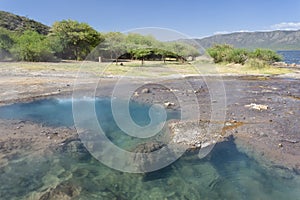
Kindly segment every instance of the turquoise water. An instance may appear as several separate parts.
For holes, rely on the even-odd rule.
[[[203,159],[199,159],[197,152],[187,153],[171,165],[161,170],[145,174],[133,174],[121,172],[108,168],[92,157],[79,140],[71,140],[54,152],[41,155],[30,155],[20,158],[12,158],[6,166],[0,168],[0,199],[133,199],[236,199],[299,199],[300,193],[300,185],[299,176],[283,168],[266,168],[237,149],[233,139],[217,144],[211,153]],[[23,104],[16,104],[0,108],[0,117],[37,121],[49,125],[72,125],[71,101],[65,100],[49,99]],[[127,137],[121,141],[119,139],[122,133],[110,117],[110,99],[100,99],[96,104],[98,118],[106,119],[101,123],[106,123],[108,134],[113,142],[131,144],[138,142]],[[131,113],[136,122],[142,124],[150,123],[147,114],[150,105],[132,103]],[[178,113],[168,113],[168,118],[179,118]]]

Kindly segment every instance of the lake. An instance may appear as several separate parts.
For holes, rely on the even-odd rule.
[[[295,64],[300,64],[300,51],[278,51],[277,50],[278,54],[282,55],[283,59],[283,62],[290,64],[297,63]]]

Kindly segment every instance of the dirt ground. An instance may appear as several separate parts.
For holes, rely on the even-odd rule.
[[[282,76],[219,76],[214,80],[221,80],[222,84],[215,87],[219,88],[224,86],[225,96],[216,97],[208,81],[213,81],[215,76],[200,77],[170,78],[153,80],[133,78],[129,79],[130,83],[136,84],[139,88],[132,93],[132,99],[137,101],[160,104],[168,109],[182,109],[181,104],[191,105],[184,108],[191,112],[194,104],[198,104],[200,120],[204,122],[213,122],[212,108],[221,101],[226,100],[226,106],[221,108],[225,112],[224,121],[218,122],[222,124],[221,135],[225,137],[232,135],[240,150],[262,162],[268,160],[269,164],[288,168],[300,175],[300,125],[298,121],[300,117],[300,82],[299,75],[295,73]],[[48,97],[68,97],[72,96],[75,81],[77,76],[76,72],[48,71],[23,71],[17,68],[11,70],[0,67],[0,105],[5,105],[17,102],[25,102]],[[46,127],[32,122],[0,119],[0,166],[5,164],[7,160],[14,156],[22,156],[23,149],[29,149],[36,151],[47,151],[47,148],[60,145],[68,138],[76,137],[76,128],[56,128]],[[87,91],[91,90],[100,79],[99,86],[96,92],[96,96],[111,96],[119,77],[107,78],[100,78],[87,73],[80,75],[80,84],[75,88],[84,96]],[[126,89],[126,83],[119,87]]]

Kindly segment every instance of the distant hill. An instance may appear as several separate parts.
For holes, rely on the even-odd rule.
[[[0,27],[6,28],[6,29],[14,31],[19,31],[32,30],[36,31],[41,34],[43,34],[45,35],[49,33],[50,27],[47,26],[39,22],[37,22],[33,20],[26,17],[19,16],[8,12],[2,11],[0,11]]]
[[[283,31],[277,30],[279,31],[261,32],[240,32],[228,34],[224,34],[216,35],[208,37],[201,39],[195,39],[202,47],[206,48],[210,47],[214,44],[224,44],[224,43],[232,45],[235,47],[240,48],[252,49],[257,48],[267,48],[275,50],[300,50],[300,30],[296,31]]]

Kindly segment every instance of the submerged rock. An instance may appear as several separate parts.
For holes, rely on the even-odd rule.
[[[153,152],[162,148],[162,147],[167,146],[163,143],[158,141],[150,141],[152,142],[144,143],[143,143],[137,146],[134,150],[135,153],[148,153]]]
[[[67,200],[72,199],[79,195],[81,190],[81,188],[80,187],[68,182],[64,182],[53,188],[51,189],[40,197],[39,200],[58,200],[56,199],[63,200]]]
[[[167,162],[167,160],[177,160],[172,156],[175,156],[174,152],[170,150],[166,144],[162,142],[158,141],[152,141],[144,143],[143,143],[139,145],[132,151],[136,153],[134,157],[132,162],[134,162],[138,170],[145,173],[150,172],[154,170],[161,165],[165,165],[163,163]],[[156,151],[160,151],[161,152],[156,152]]]

